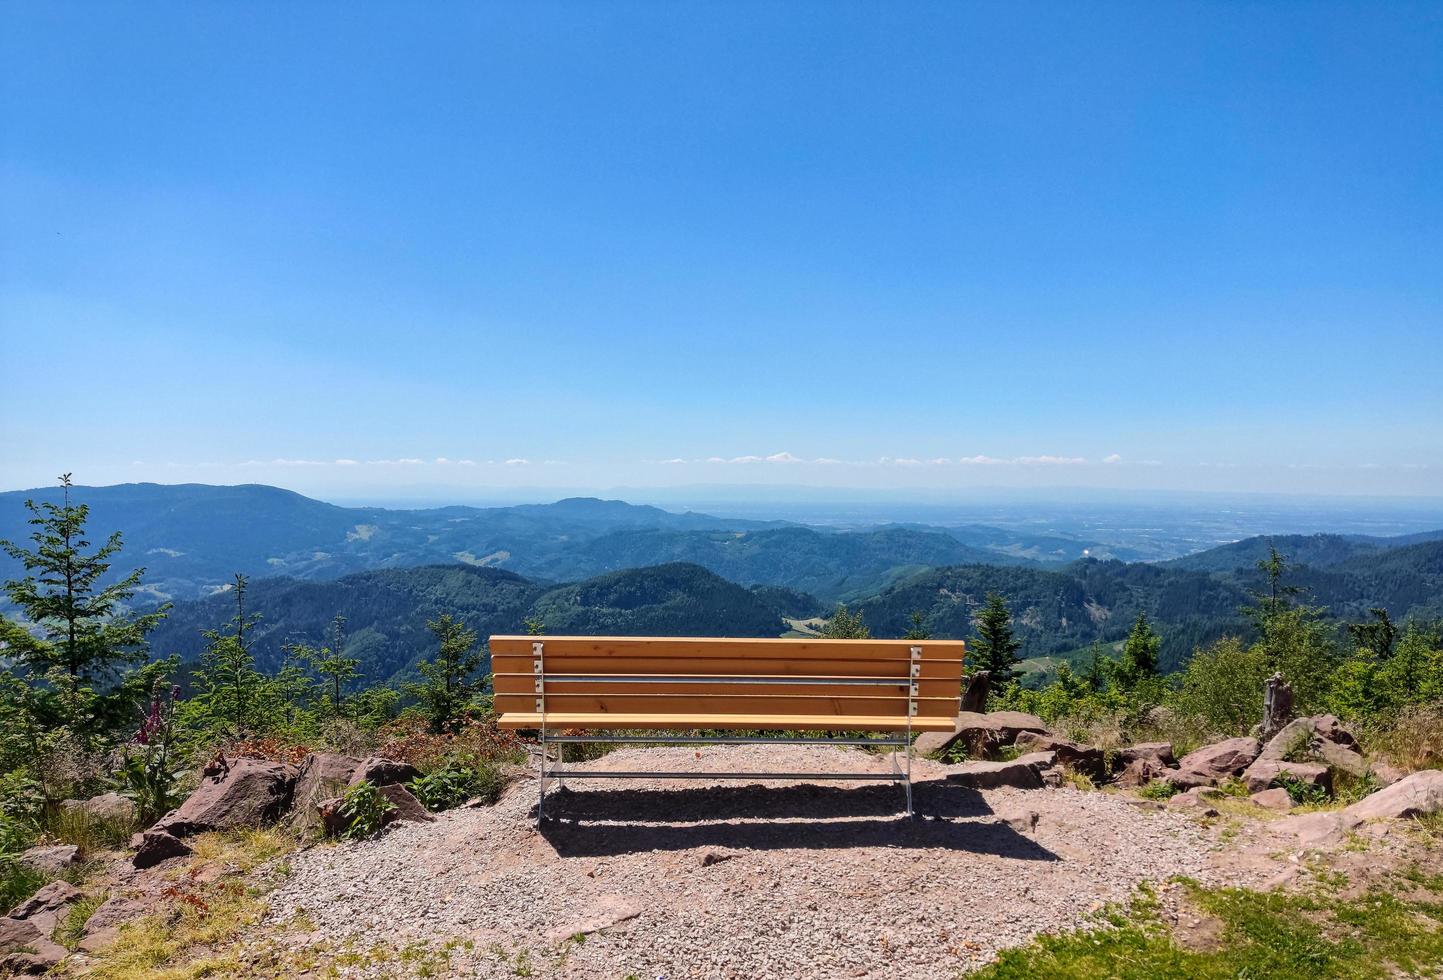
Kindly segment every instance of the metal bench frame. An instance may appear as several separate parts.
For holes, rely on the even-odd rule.
[[[897,687],[908,689],[906,732],[883,738],[825,738],[790,736],[760,737],[734,736],[621,736],[601,734],[570,735],[554,734],[548,729],[546,702],[547,682],[626,683],[693,683],[794,684],[796,680],[767,677],[726,676],[699,674],[671,675],[640,675],[546,674],[543,640],[532,641],[532,668],[535,684],[535,711],[540,715],[539,748],[539,794],[537,808],[537,826],[543,823],[545,800],[549,780],[555,778],[558,788],[564,788],[566,778],[577,779],[704,779],[885,781],[904,785],[906,818],[914,818],[911,772],[912,718],[916,716],[922,658],[922,646],[910,647],[910,677],[894,681]],[[569,744],[604,743],[616,744],[713,745],[767,744],[851,746],[893,748],[891,773],[859,772],[645,772],[580,770],[565,768],[565,746]],[[863,677],[828,678],[807,678],[807,684],[842,686],[892,686],[892,682]],[[557,746],[557,767],[548,768],[547,746]],[[905,752],[905,765],[898,762],[896,748]]]

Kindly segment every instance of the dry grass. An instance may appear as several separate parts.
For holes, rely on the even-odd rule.
[[[1443,707],[1425,705],[1413,705],[1401,710],[1392,723],[1363,733],[1363,743],[1373,754],[1378,755],[1407,772],[1411,772],[1427,769],[1443,768]]]

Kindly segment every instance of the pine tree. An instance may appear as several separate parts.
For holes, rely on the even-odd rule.
[[[344,656],[345,618],[337,614],[332,621],[332,644],[317,648],[302,644],[293,644],[286,647],[286,652],[296,659],[308,662],[312,670],[319,678],[320,697],[317,714],[333,722],[344,716],[347,686],[359,676],[359,659]]]
[[[477,634],[447,613],[426,624],[438,640],[438,652],[433,660],[421,662],[418,666],[423,678],[422,682],[407,685],[407,689],[422,705],[436,733],[452,730],[469,700],[483,686],[473,676],[481,664],[482,654],[475,646]]]
[[[245,575],[236,573],[233,589],[237,610],[228,625],[232,631],[216,630],[205,631],[206,648],[202,655],[203,668],[198,672],[198,683],[205,688],[210,711],[228,720],[235,736],[244,737],[262,726],[263,720],[255,716],[265,678],[257,670],[246,634],[259,622],[260,616],[246,613],[245,600],[248,581]]]
[[[1139,613],[1123,645],[1122,656],[1115,669],[1115,676],[1122,688],[1131,692],[1140,683],[1158,675],[1158,661],[1162,641],[1143,613]]]
[[[871,637],[870,631],[864,622],[862,613],[849,611],[845,604],[840,604],[821,632],[821,636],[826,639],[867,639]]]
[[[926,627],[923,611],[917,610],[910,613],[910,624],[908,629],[903,635],[903,639],[912,640],[925,640],[931,638],[931,631]]]
[[[971,658],[975,670],[989,670],[994,689],[1012,681],[1017,677],[1016,665],[1020,661],[1016,654],[1022,645],[1013,636],[1011,614],[1003,597],[995,592],[990,592],[982,609],[973,620],[978,633],[970,648]]]
[[[1390,618],[1386,608],[1374,607],[1368,611],[1373,618],[1370,622],[1347,624],[1347,630],[1356,647],[1370,652],[1377,661],[1386,663],[1392,656],[1399,631]]]
[[[171,608],[168,603],[145,615],[126,615],[123,604],[136,593],[145,571],[139,567],[110,585],[100,586],[122,546],[122,534],[114,531],[93,553],[86,531],[88,505],[71,503],[71,474],[62,475],[63,504],[24,502],[31,515],[33,549],[0,540],[0,547],[25,567],[26,577],[5,582],[4,590],[12,603],[22,611],[34,629],[0,616],[0,640],[10,656],[25,668],[32,684],[43,679],[58,695],[60,719],[88,745],[105,723],[101,716],[121,709],[118,705],[106,705],[104,695],[114,690],[125,669],[146,659],[146,636]]]

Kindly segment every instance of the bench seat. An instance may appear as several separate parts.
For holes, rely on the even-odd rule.
[[[548,712],[546,718],[548,726],[559,729],[676,730],[704,729],[711,730],[841,731],[892,732],[908,730],[907,718],[894,715],[850,715],[840,722],[837,715],[733,714],[632,714],[560,712]],[[499,728],[513,730],[541,728],[542,715],[534,712],[508,712],[499,718]],[[915,717],[910,727],[913,732],[949,732],[954,729],[954,718]]]

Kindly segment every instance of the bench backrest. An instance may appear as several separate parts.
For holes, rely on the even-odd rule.
[[[959,709],[965,643],[953,641],[516,636],[492,636],[490,642],[496,708],[503,728],[565,728],[588,729],[759,729],[851,731],[950,731]]]

